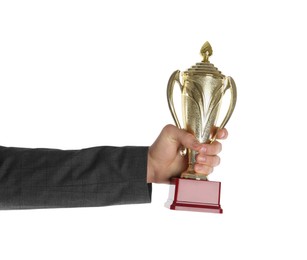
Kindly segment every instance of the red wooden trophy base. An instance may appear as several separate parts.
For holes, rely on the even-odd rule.
[[[220,205],[220,198],[221,182],[198,180],[179,178],[172,178],[171,181],[168,201],[165,204],[166,207],[173,210],[177,210],[196,211],[201,212],[222,213],[223,211]]]

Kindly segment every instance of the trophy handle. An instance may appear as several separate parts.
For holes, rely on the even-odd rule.
[[[211,144],[214,140],[215,141],[218,129],[221,129],[225,127],[229,120],[234,110],[236,104],[237,98],[237,91],[235,83],[232,77],[228,76],[225,81],[226,81],[224,89],[222,94],[224,95],[229,88],[231,96],[230,99],[230,103],[229,108],[225,117],[220,126],[218,127],[217,128],[214,135],[211,139]]]
[[[178,119],[178,117],[174,107],[173,96],[173,92],[176,81],[179,85],[182,93],[183,89],[183,87],[180,81],[179,75],[180,77],[180,71],[178,70],[176,70],[171,76],[168,83],[167,88],[167,96],[169,108],[173,118],[177,127],[181,129],[182,128]]]

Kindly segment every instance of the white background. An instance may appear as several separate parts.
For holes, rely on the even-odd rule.
[[[165,124],[172,123],[166,100],[166,85],[170,75],[176,69],[184,70],[200,60],[199,49],[207,39],[215,51],[210,61],[225,74],[234,77],[238,88],[238,101],[236,109],[227,127],[231,135],[223,143],[222,162],[210,179],[222,181],[222,215],[173,211],[163,207],[168,195],[168,185],[153,185],[153,200],[152,204],[73,209],[12,211],[0,211],[0,259],[171,259],[273,259],[306,259],[306,197],[306,90],[306,29],[307,19],[304,1],[129,1],[56,1],[4,1],[0,0],[0,145],[8,146],[76,149],[100,145],[151,145]]]

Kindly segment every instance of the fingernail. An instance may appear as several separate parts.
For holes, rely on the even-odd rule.
[[[198,156],[197,161],[201,163],[205,163],[206,161],[206,157],[202,156]]]
[[[193,145],[192,145],[194,149],[198,149],[200,145],[199,141],[195,140],[193,143]]]
[[[208,149],[204,146],[202,146],[202,149],[201,147],[200,152],[205,153],[207,150]]]
[[[220,135],[220,137],[221,139],[225,137],[225,132],[223,130]]]

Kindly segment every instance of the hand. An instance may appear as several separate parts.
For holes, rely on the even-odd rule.
[[[163,129],[157,139],[149,149],[148,153],[147,180],[148,183],[169,183],[170,178],[178,176],[185,170],[187,169],[188,161],[187,156],[182,157],[178,151],[184,147],[197,151],[196,162],[194,169],[196,173],[201,173],[206,175],[210,174],[215,166],[219,165],[220,159],[217,154],[221,152],[222,148],[221,142],[215,141],[211,144],[200,144],[196,138],[191,134],[172,125],[166,125]],[[227,129],[220,129],[217,134],[217,139],[226,139],[228,135]]]

